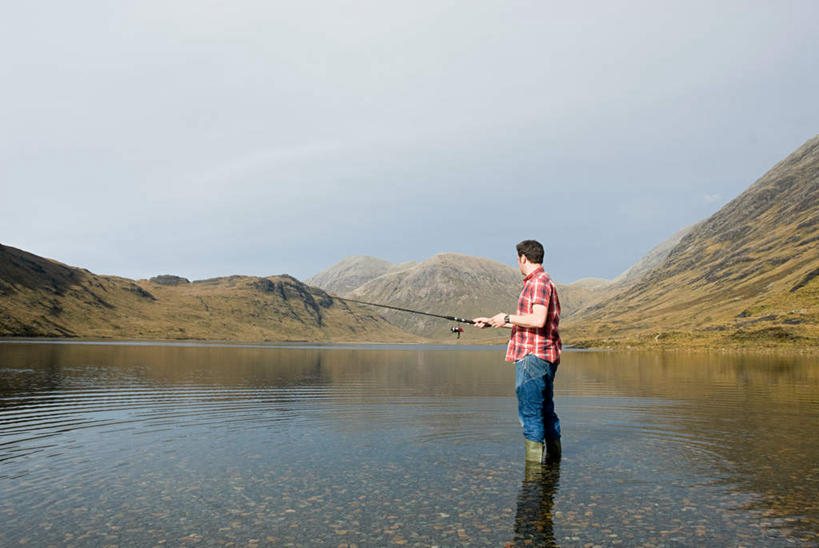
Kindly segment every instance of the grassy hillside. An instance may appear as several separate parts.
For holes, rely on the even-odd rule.
[[[661,264],[672,250],[696,225],[692,225],[678,231],[669,238],[653,248],[635,264],[615,278],[611,280],[599,278],[586,278],[567,284],[559,284],[558,288],[561,299],[562,309],[562,317],[566,320],[576,315],[581,314],[588,308],[593,307],[632,286],[640,281],[655,268]]]
[[[710,344],[734,346],[816,346],[819,338],[819,172],[819,139],[818,135],[775,166],[742,194],[711,217],[695,227],[674,247],[662,263],[629,288],[598,303],[567,322],[567,332],[571,338],[595,345],[612,345],[638,343],[659,344],[666,342],[689,345]]]
[[[0,336],[115,338],[186,339],[249,341],[374,341],[407,342],[419,339],[392,326],[372,310],[338,301],[319,289],[308,286],[287,275],[263,278],[238,276],[193,282],[170,276],[138,281],[117,277],[96,275],[86,270],[75,268],[16,249],[0,245]]]
[[[393,264],[373,257],[352,256],[309,279],[314,288],[286,275],[263,278],[238,276],[191,282],[171,275],[138,281],[99,275],[0,245],[0,336],[44,336],[273,341],[297,340],[410,342],[425,339],[454,340],[446,320],[346,303],[325,292],[377,303],[466,318],[514,310],[522,283],[518,269],[495,261],[451,253],[437,255],[420,263]],[[604,347],[631,346],[699,346],[819,349],[819,135],[777,165],[711,218],[682,230],[650,251],[643,259],[613,281],[590,278],[558,286],[562,307],[561,334],[569,345]],[[465,341],[505,341],[509,331],[476,330],[466,325]]]
[[[356,256],[348,258],[307,280],[336,295],[427,312],[470,318],[502,311],[514,312],[522,284],[522,277],[516,268],[495,261],[453,253],[443,253],[420,263],[404,263],[396,265],[371,257]],[[565,320],[639,281],[644,274],[662,262],[672,248],[692,227],[682,230],[653,249],[635,265],[614,280],[587,278],[568,284],[557,284],[562,310],[561,317]],[[447,321],[383,309],[380,313],[392,323],[411,333],[435,339],[450,338]],[[508,337],[508,332],[486,330],[478,332],[467,328],[466,336],[469,340],[488,341],[503,341]]]

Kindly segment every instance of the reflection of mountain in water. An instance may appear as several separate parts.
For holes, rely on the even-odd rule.
[[[20,420],[46,424],[39,433],[45,440],[84,424],[103,429],[115,424],[143,425],[145,418],[181,426],[193,416],[214,425],[238,422],[263,426],[269,421],[319,421],[339,431],[366,432],[378,427],[414,425],[408,441],[415,443],[449,441],[485,440],[493,435],[487,432],[487,422],[513,417],[513,413],[496,413],[513,396],[513,369],[503,364],[502,350],[489,347],[467,352],[404,348],[398,350],[374,346],[359,348],[216,346],[203,345],[81,344],[16,343],[0,345],[0,408],[20,409]],[[469,401],[469,413],[452,405],[452,398],[481,398]],[[54,418],[54,401],[60,404],[59,418]]]
[[[816,523],[819,518],[819,501],[816,497],[816,482],[809,479],[816,469],[816,457],[819,453],[819,366],[807,356],[735,355],[711,353],[583,353],[564,353],[556,388],[557,396],[634,398],[633,406],[645,406],[645,423],[624,425],[613,423],[604,427],[615,435],[633,436],[635,429],[650,437],[661,437],[663,443],[658,451],[667,452],[664,459],[671,467],[690,470],[705,466],[722,471],[726,481],[741,491],[759,494],[751,508],[765,510],[767,517],[803,515],[807,523]]]
[[[4,474],[36,487],[31,493],[41,509],[61,503],[52,485],[70,485],[77,499],[66,499],[61,516],[73,516],[79,501],[116,491],[125,501],[181,495],[182,506],[202,494],[176,488],[195,489],[209,482],[218,502],[226,485],[255,486],[271,513],[292,507],[270,493],[283,493],[302,503],[308,491],[326,501],[307,513],[321,523],[335,523],[335,509],[357,504],[362,515],[417,516],[405,522],[404,534],[427,534],[426,544],[464,544],[461,533],[477,540],[496,533],[493,545],[517,536],[518,544],[550,545],[553,513],[558,540],[580,536],[604,545],[617,527],[619,538],[665,543],[731,545],[742,539],[764,546],[770,529],[781,534],[778,540],[815,544],[818,519],[814,455],[819,454],[819,366],[807,357],[754,357],[709,353],[633,353],[565,352],[556,382],[557,408],[566,427],[559,499],[556,475],[521,480],[520,429],[515,419],[514,368],[504,364],[502,348],[433,350],[425,347],[233,347],[2,343],[0,347],[0,412],[8,420],[0,453]],[[17,525],[5,528],[19,534],[25,523],[41,524],[46,519],[18,496],[0,500],[0,512],[17,504]],[[363,520],[354,538],[361,545],[384,545]],[[287,529],[289,541],[302,546],[309,531]],[[182,471],[186,479],[176,484],[170,479]],[[697,533],[699,526],[708,527],[707,538]],[[661,532],[672,529],[673,537],[661,538]],[[386,501],[401,511],[383,509]],[[120,481],[124,470],[132,479]],[[463,504],[466,512],[450,510]]]

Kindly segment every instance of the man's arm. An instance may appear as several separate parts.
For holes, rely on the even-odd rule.
[[[481,328],[489,326],[497,328],[511,328],[515,325],[526,328],[541,328],[545,326],[547,313],[547,307],[543,305],[537,304],[533,306],[533,312],[530,314],[524,314],[520,315],[514,314],[509,314],[509,323],[505,322],[505,313],[501,312],[490,318],[486,317],[479,317],[472,320]]]

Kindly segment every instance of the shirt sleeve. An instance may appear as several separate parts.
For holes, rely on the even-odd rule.
[[[530,306],[541,305],[548,308],[551,294],[550,284],[545,283],[541,280],[537,280],[534,285],[531,297]]]

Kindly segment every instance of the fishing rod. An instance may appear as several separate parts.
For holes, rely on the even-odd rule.
[[[344,301],[371,306],[395,310],[410,313],[445,319],[459,323],[476,324],[474,320],[453,316],[436,314],[420,311],[399,307],[368,302],[359,300],[337,297],[333,297],[333,298]],[[456,333],[459,339],[461,334],[464,330],[459,326],[451,327],[451,332]]]

